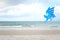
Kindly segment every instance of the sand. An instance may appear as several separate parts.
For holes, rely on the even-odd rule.
[[[60,35],[60,30],[0,30],[0,35]]]
[[[0,35],[0,40],[60,40],[60,35]]]
[[[60,40],[60,30],[0,30],[0,40]]]
[[[0,27],[0,40],[60,40],[60,30],[43,30],[35,29],[33,30],[31,29],[32,30],[28,29],[30,30],[26,29],[28,30],[24,29],[18,30],[20,29],[15,30],[16,28],[15,29],[3,28],[1,29]]]

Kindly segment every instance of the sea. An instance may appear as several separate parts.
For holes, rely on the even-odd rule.
[[[54,21],[56,22],[52,22],[48,21],[50,22],[40,21],[0,21],[0,29],[3,28],[21,28],[19,29],[24,28],[30,29],[29,28],[42,29],[59,29],[60,31],[60,22]]]

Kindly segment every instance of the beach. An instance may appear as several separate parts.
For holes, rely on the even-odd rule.
[[[49,23],[43,22],[0,22],[0,40],[60,40],[60,22],[47,22]]]
[[[60,30],[0,30],[0,40],[60,40]]]

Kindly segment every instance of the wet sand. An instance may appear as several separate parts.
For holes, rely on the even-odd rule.
[[[0,30],[0,35],[60,35],[60,30]]]

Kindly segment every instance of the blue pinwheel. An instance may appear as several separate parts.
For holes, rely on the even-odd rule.
[[[54,7],[50,8],[49,6],[48,9],[46,11],[46,15],[44,15],[44,19],[45,17],[47,22],[50,18],[50,20],[51,22],[53,18],[56,17],[54,13]]]

